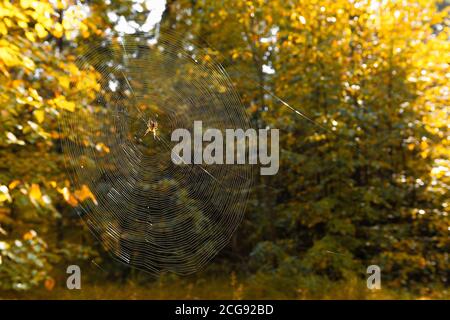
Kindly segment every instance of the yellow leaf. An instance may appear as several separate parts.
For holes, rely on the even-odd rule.
[[[98,143],[96,146],[96,150],[99,151],[103,151],[107,153],[111,152],[110,151],[110,148],[103,143]]]
[[[78,201],[76,199],[73,195],[70,195],[68,201],[67,199],[68,204],[69,204],[74,207],[78,205]]]
[[[91,199],[96,205],[97,203],[97,201],[95,197],[92,193],[88,186],[84,185],[83,185],[81,189],[74,192],[74,194],[79,201],[82,202],[87,199]]]
[[[10,202],[12,201],[11,197],[9,193],[8,187],[4,185],[1,185],[0,188],[0,203],[6,201]]]
[[[75,207],[78,203],[78,202],[75,197],[71,194],[67,187],[65,187],[61,189],[57,189],[58,192],[62,194],[64,198],[70,205]]]
[[[63,104],[59,105],[64,109],[72,112],[75,110],[75,104],[76,103],[72,102],[66,100]]]
[[[23,235],[23,239],[26,240],[31,240],[37,236],[37,233],[33,230],[31,230],[29,231]]]
[[[63,89],[69,89],[70,87],[70,81],[69,77],[65,76],[60,76],[62,77],[58,77],[59,84],[60,84]]]
[[[63,35],[63,29],[62,25],[58,22],[54,25],[53,35],[57,38],[61,38]]]
[[[57,3],[57,9],[62,10],[62,9],[66,9],[67,5],[66,1],[64,1],[58,0]]]
[[[40,188],[38,184],[32,184],[29,190],[29,196],[31,200],[40,201],[42,196],[42,194]]]
[[[70,194],[70,193],[67,187],[65,187],[61,189],[59,188],[58,187],[57,191],[62,194],[64,199],[67,201],[68,201]]]
[[[45,38],[48,34],[48,33],[43,26],[39,23],[38,22],[35,26],[36,31],[39,38]]]
[[[218,91],[221,93],[225,93],[227,90],[228,89],[224,86],[220,85],[218,87]]]
[[[0,22],[0,34],[5,35],[7,35],[8,31],[6,25],[2,22]]]
[[[6,194],[2,193],[0,193],[0,203],[5,202],[3,201],[9,200],[9,199]]]
[[[37,41],[36,40],[36,39],[33,33],[29,31],[25,32],[25,35],[27,39],[33,42]]]
[[[32,98],[36,100],[42,100],[42,98],[37,91],[33,88],[29,88],[29,93]]]
[[[65,97],[63,96],[59,96],[55,98],[50,102],[61,108],[69,111],[72,112],[75,110],[75,103],[70,101],[67,101]]]
[[[80,73],[80,71],[77,66],[73,63],[69,63],[67,67],[68,72],[73,76],[78,76]]]
[[[34,63],[31,59],[27,57],[23,57],[23,65],[28,69],[32,71],[35,69],[35,65]]]
[[[45,114],[44,110],[40,109],[34,111],[34,115],[36,118],[38,122],[38,123],[42,123],[44,121],[45,115]]]
[[[33,1],[31,0],[21,0],[20,3],[21,7],[25,9],[31,7]]]
[[[426,141],[422,141],[420,145],[422,149],[427,149],[428,147],[428,143]]]
[[[15,66],[20,65],[21,61],[20,58],[21,58],[19,54],[17,49],[13,47],[0,47],[0,61],[3,60],[2,62],[7,66]]]
[[[26,29],[28,26],[27,22],[23,21],[19,21],[18,24],[19,27],[23,29]]]
[[[8,141],[7,139],[7,143],[13,144],[24,145],[25,145],[25,142],[23,140],[17,139],[17,138],[13,133],[9,132],[7,132],[6,134]]]
[[[11,182],[8,187],[9,187],[10,190],[14,189],[20,182],[19,180],[15,180]]]
[[[2,18],[5,20],[3,20],[7,27],[12,27],[13,25],[13,21],[11,19],[7,18]]]
[[[68,30],[67,29],[64,33],[65,37],[70,40],[72,40],[72,31]]]

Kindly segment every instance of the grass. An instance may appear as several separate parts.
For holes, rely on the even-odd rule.
[[[26,292],[0,291],[0,299],[59,299],[68,300],[72,299],[119,300],[125,299],[162,300],[169,299],[173,300],[184,299],[284,299],[450,299],[449,292],[445,290],[439,290],[426,295],[414,294],[409,292],[384,289],[374,291],[368,290],[363,282],[355,279],[344,282],[325,282],[314,279],[303,279],[300,286],[295,290],[288,287],[284,289],[271,284],[271,279],[255,277],[240,279],[234,273],[230,275],[204,278],[198,277],[179,277],[172,275],[164,275],[150,281],[139,279],[128,280],[123,283],[117,283],[117,281],[95,281],[82,284],[81,290],[69,290],[65,288],[65,283],[61,280],[51,291],[41,287]]]

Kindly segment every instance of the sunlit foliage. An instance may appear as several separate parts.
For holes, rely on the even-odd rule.
[[[426,290],[434,285],[448,283],[449,222],[448,218],[449,166],[448,9],[439,1],[370,1],[302,0],[296,1],[248,1],[198,2],[195,6],[189,1],[173,1],[169,7],[173,18],[165,21],[167,26],[191,34],[215,48],[210,54],[223,63],[231,74],[258,126],[270,125],[282,130],[282,164],[275,181],[267,180],[255,193],[254,205],[238,237],[242,254],[251,254],[251,268],[264,275],[258,279],[280,279],[284,291],[302,287],[302,278],[319,276],[333,280],[363,277],[368,264],[381,265],[384,279],[394,286],[414,287]],[[314,125],[275,97],[280,97],[317,124]]]
[[[242,227],[220,258],[227,264],[247,270],[249,286],[282,293],[283,297],[309,297],[308,290],[334,287],[330,283],[350,283],[364,278],[367,265],[380,264],[386,285],[424,292],[448,286],[450,211],[449,62],[448,2],[425,0],[290,0],[206,1],[168,0],[161,25],[199,43],[209,51],[205,58],[221,62],[231,76],[256,127],[272,126],[281,129],[281,168],[276,178],[256,180],[250,207]],[[99,38],[108,38],[111,32],[132,33],[133,29],[123,25],[123,16],[133,17],[135,24],[146,25],[148,12],[142,1],[114,1],[109,5],[100,0],[81,5],[72,1],[1,1],[0,11],[0,288],[28,289],[43,282],[52,289],[51,267],[70,253],[86,258],[92,256],[93,241],[77,234],[78,245],[65,249],[71,241],[64,241],[64,229],[74,210],[79,202],[95,200],[87,187],[75,191],[64,174],[59,140],[71,137],[59,130],[57,120],[61,112],[90,111],[98,88],[98,75],[94,68],[81,70],[74,64],[78,49]],[[105,153],[108,147],[101,141],[86,141],[85,146]],[[314,124],[285,105],[290,105],[317,124]]]

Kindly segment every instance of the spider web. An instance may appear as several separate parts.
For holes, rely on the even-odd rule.
[[[78,108],[73,112],[63,112],[61,119],[61,130],[66,137],[62,143],[67,169],[73,188],[79,189],[86,185],[91,191],[94,199],[80,203],[79,212],[91,230],[114,257],[127,264],[156,274],[167,271],[183,274],[193,273],[203,266],[227,244],[243,217],[252,181],[252,165],[234,165],[174,164],[171,159],[171,150],[175,143],[170,141],[171,133],[178,128],[188,129],[193,137],[193,121],[203,121],[203,128],[216,128],[223,132],[227,129],[246,129],[251,127],[244,108],[228,76],[220,64],[215,63],[199,46],[173,34],[161,34],[156,42],[144,37],[129,36],[125,39],[114,39],[90,48],[79,57],[79,68],[95,68],[99,72],[98,83],[100,88],[95,101],[87,108]],[[158,123],[155,131],[145,135],[151,123]]]

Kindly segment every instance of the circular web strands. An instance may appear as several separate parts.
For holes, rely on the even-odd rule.
[[[202,49],[171,34],[162,34],[157,41],[152,42],[136,36],[109,42],[87,50],[78,61],[81,68],[94,68],[99,71],[97,99],[88,106],[62,114],[61,130],[66,137],[63,141],[63,150],[73,189],[79,190],[88,187],[93,196],[80,204],[80,213],[90,228],[114,256],[127,264],[157,274],[164,271],[186,274],[194,272],[203,266],[225,246],[240,222],[244,213],[252,178],[252,167],[248,165],[204,164],[174,164],[171,158],[171,150],[178,142],[171,142],[171,133],[178,128],[186,128],[194,139],[194,121],[202,121],[203,132],[208,128],[217,128],[225,135],[225,129],[246,129],[251,126],[237,94],[223,68],[211,61]]]

